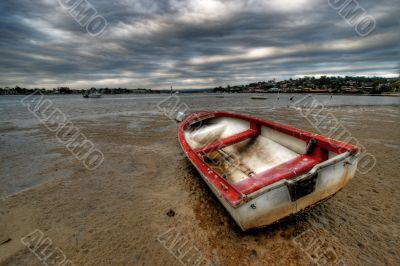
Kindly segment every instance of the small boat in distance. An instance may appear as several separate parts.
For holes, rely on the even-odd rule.
[[[101,98],[102,96],[103,95],[97,92],[91,93],[92,92],[87,92],[83,94],[83,98]]]
[[[251,99],[256,100],[266,100],[269,98],[262,96],[252,96]]]
[[[215,195],[230,214],[242,230],[266,226],[276,222],[287,216],[301,211],[329,198],[342,189],[355,174],[360,150],[355,146],[285,125],[246,115],[224,112],[201,111],[193,113],[186,117],[179,127],[178,136],[180,144],[185,153]]]

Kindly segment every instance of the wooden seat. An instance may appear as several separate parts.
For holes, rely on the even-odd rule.
[[[260,128],[258,125],[252,124],[251,125],[250,129],[249,129],[245,131],[234,135],[214,142],[195,149],[194,151],[198,154],[202,154],[205,155],[209,153],[214,151],[219,150],[225,147],[230,146],[248,139],[257,137],[260,133]]]

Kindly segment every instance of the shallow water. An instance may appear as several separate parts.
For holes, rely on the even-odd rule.
[[[33,140],[31,131],[42,127],[42,123],[21,103],[26,96],[0,96],[0,129],[11,132],[0,136],[0,142],[5,144],[1,147],[5,152],[6,146],[18,147],[15,156],[24,156],[26,160],[24,165],[17,167],[6,159],[0,173],[0,181],[2,185],[3,194],[9,195],[57,177],[52,175],[45,176],[40,174],[41,169],[52,165],[58,154],[53,154],[53,158],[43,158],[35,156],[32,152],[48,148],[53,145],[55,147],[63,147],[60,143],[53,140],[49,140],[47,134],[44,139],[36,134],[35,139],[40,142],[39,148],[37,142],[28,143]],[[118,124],[120,118],[131,117],[128,127],[133,132],[149,127],[154,117],[163,116],[162,110],[158,108],[159,103],[166,99],[169,95],[122,95],[111,96],[107,95],[99,99],[85,99],[79,95],[58,96],[50,95],[44,98],[51,100],[54,108],[59,108],[70,121],[89,121],[101,125],[103,119],[115,119],[114,125]],[[291,106],[307,106],[304,101],[296,102],[308,96],[301,94],[265,94],[266,100],[255,100],[251,99],[252,94],[217,94],[225,98],[218,98],[213,94],[179,94],[172,97],[169,101],[173,106],[167,106],[169,112],[177,103],[183,110],[183,104],[191,110],[210,110],[243,111],[265,116],[268,119],[272,120],[276,119],[290,124],[299,119],[299,112],[292,116],[281,117],[280,112]],[[349,105],[356,106],[347,110],[348,115],[341,116],[341,121],[344,125],[362,127],[359,121],[354,120],[352,114],[364,106],[381,105],[393,105],[400,104],[400,97],[354,96],[339,96],[321,95],[313,95],[317,101],[327,107],[333,106],[337,107]],[[384,119],[388,122],[394,122],[400,116],[395,112],[391,114],[389,109],[383,113],[386,118],[378,117],[378,121]],[[21,169],[25,172],[28,168],[33,174],[29,179],[23,178],[13,178],[20,175]],[[153,128],[154,131],[167,132],[173,123],[167,127]],[[30,97],[28,102],[40,96]],[[159,106],[165,109],[165,103]],[[371,112],[374,107],[368,107]],[[172,119],[177,112],[173,112]],[[107,124],[112,128],[114,124]],[[294,95],[294,101],[290,100]]]
[[[83,98],[79,95],[74,95],[60,96],[50,95],[45,97],[53,102],[55,106],[61,109],[71,119],[90,119],[105,116],[112,116],[136,114],[142,114],[146,116],[159,112],[157,108],[157,104],[170,95],[106,95],[99,99],[87,99]],[[181,103],[187,104],[191,110],[203,109],[222,110],[236,110],[263,109],[286,107],[290,106],[307,96],[304,94],[265,94],[266,100],[255,100],[251,99],[252,94],[178,94],[173,97],[179,97]],[[312,95],[316,100],[325,106],[347,106],[397,105],[400,104],[400,97],[380,96],[344,96],[336,95],[331,97],[330,95]],[[26,96],[0,96],[0,110],[1,116],[0,123],[11,122],[19,126],[25,126],[30,125],[35,121],[27,109],[21,102]],[[217,98],[216,95],[223,95],[224,98]],[[294,96],[293,102],[289,99]],[[303,105],[303,100],[298,105]]]

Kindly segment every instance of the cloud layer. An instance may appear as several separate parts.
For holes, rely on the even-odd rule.
[[[101,36],[93,37],[60,5],[59,0],[2,0],[0,6],[0,86],[51,87],[66,85],[73,88],[102,87],[128,87],[167,88],[172,85],[177,88],[200,88],[231,84],[240,84],[272,78],[285,78],[309,75],[370,75],[393,76],[398,75],[400,66],[400,22],[399,18],[400,6],[398,0],[359,1],[360,6],[376,21],[376,29],[363,38],[357,34],[355,27],[342,18],[327,0],[176,0],[155,1],[151,0],[90,0],[97,12],[107,20],[108,26]],[[331,0],[332,4],[344,1]]]

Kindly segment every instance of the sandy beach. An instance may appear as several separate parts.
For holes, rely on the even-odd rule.
[[[327,108],[377,160],[376,166],[366,174],[358,173],[345,189],[329,200],[307,211],[265,228],[242,232],[205,184],[198,173],[183,155],[177,139],[177,124],[157,109],[157,103],[164,97],[128,98],[121,97],[95,100],[63,100],[55,97],[53,101],[67,116],[104,154],[104,162],[97,170],[90,171],[65,148],[46,127],[36,120],[17,99],[7,98],[1,106],[0,133],[0,256],[0,265],[42,265],[41,260],[20,239],[38,229],[75,265],[192,265],[175,256],[163,239],[166,233],[178,234],[187,240],[185,248],[195,247],[203,260],[200,265],[373,265],[400,265],[400,185],[398,160],[400,153],[400,104],[380,105],[348,100]],[[268,101],[249,104],[238,96],[215,98],[215,96],[184,96],[182,100],[195,110],[206,109],[219,109],[250,114],[315,132],[315,128],[294,109],[289,108],[289,96],[282,95],[279,104]],[[327,253],[325,261],[319,259],[321,252]],[[400,98],[391,97],[394,102]]]

